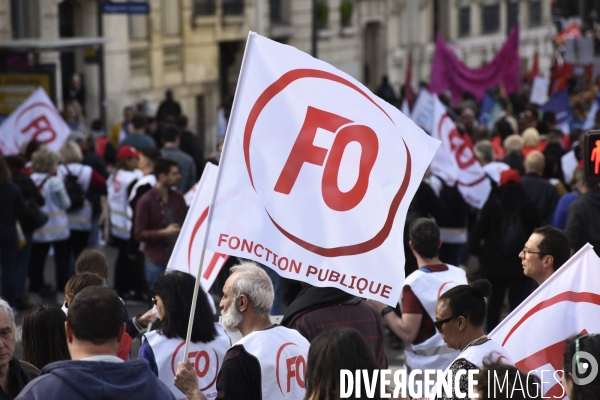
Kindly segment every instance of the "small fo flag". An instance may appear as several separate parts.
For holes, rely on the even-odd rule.
[[[560,268],[490,333],[489,337],[504,347],[512,357],[516,367],[525,372],[532,371],[541,378],[543,388],[544,398],[562,398],[566,395],[559,383],[561,377],[555,372],[563,369],[563,353],[566,340],[576,335],[600,332],[600,260],[590,244],[586,245]],[[598,375],[598,360],[582,359],[591,366],[590,374]],[[563,371],[571,373],[575,376],[576,371]]]
[[[209,229],[207,249],[254,260],[270,267],[286,278],[304,281],[316,286],[337,288],[356,295],[378,300],[391,305],[398,301],[404,281],[403,227],[408,207],[439,144],[394,107],[380,100],[356,80],[326,63],[297,50],[251,33],[248,39],[234,105],[222,157]]]
[[[205,236],[210,202],[212,197],[217,175],[217,167],[213,164],[207,163],[200,181],[196,184],[197,189],[168,263],[167,270],[179,270],[196,276],[200,261],[202,246]],[[208,291],[219,273],[228,256],[206,250],[200,282],[204,291]]]
[[[39,88],[28,98],[5,120],[0,127],[0,150],[3,155],[11,155],[19,153],[24,143],[34,140],[44,143],[49,149],[58,152],[70,134],[70,129],[46,93],[43,88]]]

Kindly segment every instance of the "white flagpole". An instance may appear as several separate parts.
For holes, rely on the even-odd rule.
[[[247,64],[247,60],[252,41],[256,34],[250,31],[242,62],[240,75],[236,89],[236,93],[232,107],[231,117],[227,127],[223,149],[219,163],[220,167],[218,171],[214,190],[209,208],[206,231],[203,241],[199,267],[197,273],[190,314],[184,352],[184,362],[188,362],[188,356],[189,346],[191,339],[192,330],[201,277],[209,232],[213,215],[216,196],[219,186],[221,173],[223,169],[222,167],[226,159],[226,155],[229,145],[231,128],[234,124],[233,121],[237,116],[235,112],[236,106],[242,97],[241,89],[241,85],[246,74]]]

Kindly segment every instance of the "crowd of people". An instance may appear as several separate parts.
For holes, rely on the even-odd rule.
[[[505,350],[487,337],[507,312],[513,310],[588,241],[600,252],[600,188],[586,181],[582,167],[582,131],[574,128],[568,137],[556,128],[556,115],[529,104],[526,88],[510,97],[492,92],[503,109],[494,122],[492,130],[476,121],[480,106],[467,92],[458,108],[452,107],[444,94],[440,95],[464,140],[469,144],[491,183],[491,194],[480,211],[468,206],[457,189],[428,172],[409,207],[405,229],[406,280],[400,303],[395,307],[357,297],[334,288],[321,288],[284,280],[269,268],[230,256],[210,292],[221,297],[219,306],[222,323],[218,323],[213,296],[197,296],[187,363],[182,361],[196,278],[183,272],[164,272],[189,208],[184,196],[197,182],[207,161],[218,163],[220,147],[207,159],[200,139],[189,130],[181,108],[169,91],[156,116],[149,117],[144,109],[124,108],[123,119],[106,131],[99,120],[87,125],[75,100],[66,105],[63,117],[73,132],[58,154],[36,141],[28,142],[20,155],[0,157],[0,206],[6,210],[0,218],[0,266],[2,270],[2,299],[0,303],[0,398],[47,399],[144,398],[171,399],[340,399],[340,369],[372,371],[388,367],[385,340],[405,350],[407,371],[433,369],[450,371],[481,370],[479,398],[488,398],[484,375],[489,370],[521,377]],[[574,348],[583,349],[600,359],[600,337],[583,334],[565,343],[564,370],[571,371]],[[585,386],[575,385],[568,371],[562,378],[570,399],[600,398],[600,380]],[[13,357],[17,337],[14,316],[17,310],[28,310],[23,319],[21,361]],[[148,312],[131,318],[124,304],[132,299],[148,303]],[[102,245],[117,248],[113,282],[109,282],[109,266]],[[44,281],[44,270],[49,253],[54,257],[55,283]],[[452,388],[466,392],[468,376],[463,373]],[[141,338],[139,354],[132,354],[132,342]],[[270,315],[284,314],[280,324],[272,324]],[[232,344],[230,332],[241,332],[242,339]],[[383,97],[393,94],[390,87],[378,92]]]

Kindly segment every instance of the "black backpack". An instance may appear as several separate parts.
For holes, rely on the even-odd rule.
[[[72,174],[67,166],[68,165],[64,165],[67,171],[67,175],[64,180],[64,184],[68,195],[71,201],[71,207],[66,211],[72,211],[77,210],[83,208],[85,201],[85,193],[81,185],[77,176]]]
[[[502,213],[501,234],[499,240],[502,250],[505,255],[512,255],[520,253],[528,239],[528,236],[525,230],[521,217],[521,212],[520,211]]]
[[[452,186],[448,186],[442,178],[438,177],[442,185],[442,189],[440,190],[439,197],[440,201],[444,204],[448,212],[444,217],[436,221],[439,227],[454,228],[462,228],[468,225],[469,208],[458,188],[458,184]]]

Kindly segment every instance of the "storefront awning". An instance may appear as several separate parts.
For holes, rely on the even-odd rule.
[[[9,41],[0,41],[0,51],[25,52],[35,52],[37,53],[47,51],[67,51],[75,48],[88,47],[102,45],[112,40],[111,38],[103,37],[74,37],[72,38],[46,39],[30,38],[32,39],[17,39]]]

